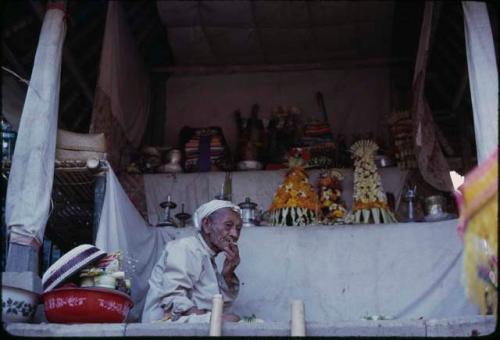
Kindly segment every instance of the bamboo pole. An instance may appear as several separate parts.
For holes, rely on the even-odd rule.
[[[291,336],[305,337],[306,333],[305,328],[305,311],[304,302],[301,300],[291,300]]]
[[[209,336],[221,336],[222,332],[222,318],[223,304],[222,295],[220,294],[216,294],[213,298],[212,310],[211,314],[210,323],[210,327]]]

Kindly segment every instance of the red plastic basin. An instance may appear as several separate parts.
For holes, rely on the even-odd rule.
[[[133,304],[131,299],[128,295],[116,290],[103,288],[58,288],[42,294],[46,317],[49,322],[56,323],[121,323],[125,321],[128,313]]]

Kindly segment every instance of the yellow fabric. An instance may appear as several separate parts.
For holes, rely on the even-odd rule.
[[[470,216],[474,214],[478,208],[479,208],[492,196],[484,194],[498,188],[498,162],[492,162],[490,167],[485,171],[482,172],[480,176],[476,176],[474,180],[468,181],[466,180],[465,187],[463,191],[465,206],[464,212],[466,216]]]
[[[479,306],[482,314],[497,314],[497,298],[498,276],[497,260],[498,234],[498,163],[494,158],[479,167],[466,177],[462,190],[463,194],[463,204],[460,219],[467,223],[464,235],[464,270],[466,281],[466,292],[471,301]],[[479,274],[482,268],[483,275]]]
[[[489,268],[493,267],[491,261],[491,255],[497,256],[498,238],[498,194],[496,194],[484,207],[469,220],[467,230],[464,236],[464,267],[467,283],[466,290],[468,295],[472,302],[478,305],[482,314],[487,314],[487,303],[492,307],[494,315],[496,315],[497,305],[497,293],[496,289],[479,277],[477,272],[480,265]],[[498,271],[496,268],[494,271],[496,277],[498,277]],[[486,299],[485,293],[489,296],[488,303]],[[485,247],[481,245],[481,242],[486,242]]]

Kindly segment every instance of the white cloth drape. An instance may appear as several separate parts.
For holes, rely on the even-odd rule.
[[[108,171],[106,177],[106,191],[100,220],[97,232],[95,246],[108,252],[122,251],[125,259],[124,264],[126,277],[131,279],[131,289],[134,305],[128,316],[128,321],[139,321],[146,296],[149,287],[148,282],[152,270],[169,239],[168,235],[159,233],[159,229],[148,226],[131,202],[121,186],[111,167],[108,166]]]
[[[36,52],[32,74],[23,109],[8,184],[6,202],[6,223],[9,229],[11,242],[37,247],[42,243],[49,212],[53,179],[58,110],[59,106],[61,64],[63,45],[66,32],[66,25],[64,21],[65,14],[61,9],[49,8],[45,15]]]
[[[111,102],[111,112],[126,136],[133,146],[138,147],[141,143],[148,119],[150,100],[150,79],[125,16],[124,11],[119,1],[108,1],[108,7],[104,39],[100,63],[97,91],[102,91]],[[93,115],[100,114],[100,112],[93,112]],[[94,104],[95,108],[100,106]]]
[[[499,91],[498,84],[498,71],[496,62],[493,37],[487,10],[486,3],[482,2],[464,1],[462,4],[464,12],[464,23],[468,70],[472,103],[478,163],[484,161],[495,149],[498,145],[498,119],[499,115],[498,110]]]
[[[242,285],[231,311],[241,316],[254,314],[265,321],[290,321],[290,297],[304,299],[308,321],[319,322],[358,320],[367,315],[381,315],[401,320],[422,318],[426,319],[474,316],[479,314],[478,308],[468,300],[460,280],[462,271],[463,251],[462,242],[456,233],[457,220],[428,223],[409,223],[365,225],[285,227],[244,227],[238,242],[241,262],[236,271]],[[197,233],[194,227],[184,228],[158,228],[177,239]],[[221,268],[223,257],[216,258],[217,265]]]
[[[453,191],[452,182],[449,173],[449,166],[440,146],[439,139],[439,128],[434,122],[432,112],[425,95],[425,82],[427,65],[432,25],[433,7],[433,2],[427,1],[425,5],[423,18],[420,35],[414,74],[412,85],[413,89],[412,118],[414,122],[413,132],[415,140],[415,152],[419,170],[424,180],[435,188],[442,191]]]
[[[433,223],[415,223],[372,225],[318,226],[286,228],[282,227],[249,227],[243,229],[239,243],[241,262],[236,272],[242,283],[239,295],[233,306],[233,312],[243,316],[254,314],[267,321],[287,321],[289,317],[289,297],[295,296],[305,300],[310,320],[317,322],[358,319],[366,315],[380,315],[393,316],[399,319],[432,318],[478,315],[477,308],[468,301],[460,281],[462,254],[461,240],[456,235],[456,219]],[[134,306],[129,316],[129,321],[137,321],[143,307],[151,272],[168,241],[195,234],[195,228],[156,228],[148,226],[129,200],[111,169],[107,173],[106,193],[97,236],[96,246],[107,251],[123,250],[126,259],[132,259],[133,267],[125,260],[126,275],[132,278],[132,295]],[[216,260],[219,269],[223,263],[223,257],[219,256]],[[265,188],[267,183],[260,183],[254,187]],[[234,192],[238,200],[244,196]],[[184,186],[185,181],[179,181],[178,185]]]

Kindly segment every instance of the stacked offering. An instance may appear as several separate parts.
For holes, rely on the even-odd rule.
[[[333,139],[331,134],[330,125],[326,122],[313,121],[313,122],[306,124],[303,135],[301,139],[301,143],[305,146],[309,146],[316,145],[324,143],[331,143]]]
[[[335,147],[328,122],[314,121],[305,125],[303,135],[300,140],[301,149],[306,149],[308,156],[306,167],[311,168],[318,167],[323,168],[327,168],[335,166]],[[290,150],[293,154],[297,148],[293,148]]]
[[[316,212],[318,208],[318,201],[316,193],[313,188],[308,179],[308,175],[302,167],[295,167],[287,173],[284,183],[279,186],[271,204],[270,210],[272,225],[291,226],[295,226],[306,225],[314,223],[316,219]]]
[[[336,224],[343,223],[347,213],[346,206],[342,199],[341,200],[342,190],[341,180],[343,179],[343,175],[337,170],[331,169],[329,170],[325,170],[320,173],[319,184],[319,199],[320,211],[319,222],[323,224]]]
[[[370,140],[360,140],[352,145],[350,149],[354,163],[355,168],[354,173],[354,188],[352,212],[348,218],[349,222],[356,223],[397,223],[396,219],[389,208],[386,195],[383,190],[381,180],[376,167],[374,159],[375,152],[378,150],[377,144]]]
[[[116,289],[130,295],[130,280],[125,278],[125,273],[121,270],[123,257],[121,252],[109,253],[94,266],[88,267],[80,271],[80,287],[98,287]]]

